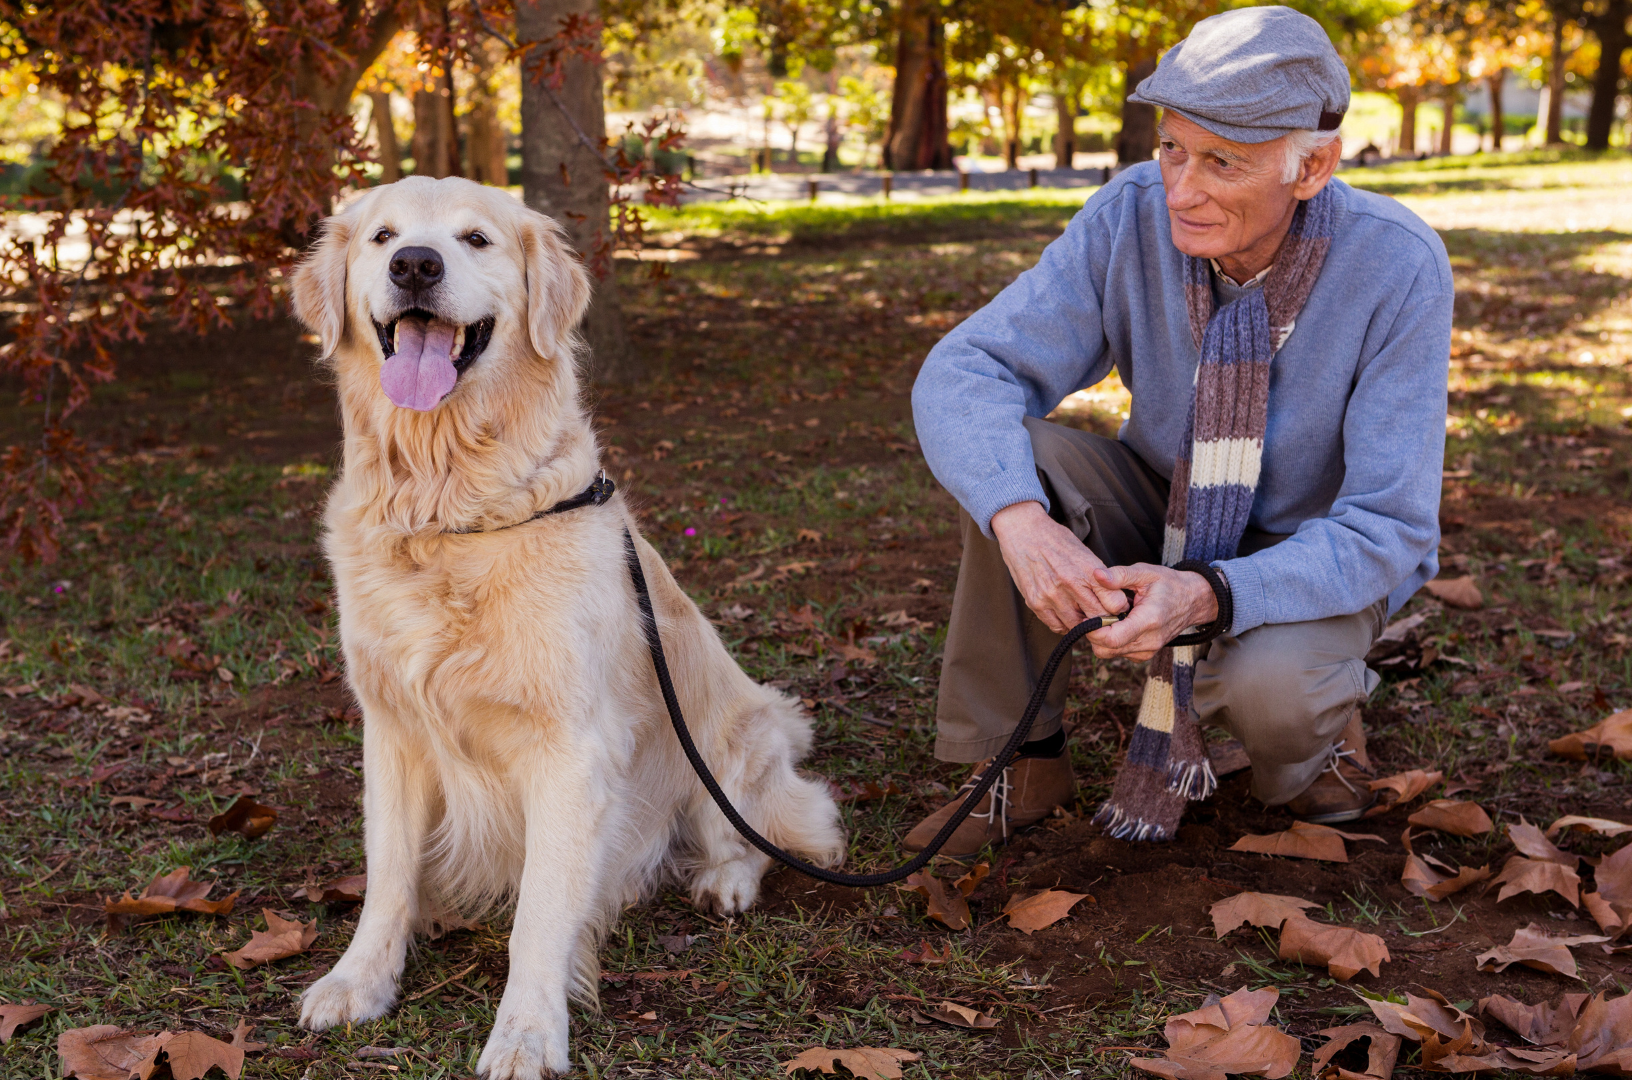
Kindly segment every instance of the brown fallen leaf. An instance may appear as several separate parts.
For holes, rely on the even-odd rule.
[[[1429,802],[1407,818],[1409,825],[1431,828],[1458,836],[1471,837],[1490,832],[1494,827],[1487,813],[1475,803],[1466,801],[1449,799],[1440,799]]]
[[[1283,926],[1279,943],[1279,958],[1325,965],[1332,977],[1345,982],[1364,969],[1374,976],[1380,975],[1380,965],[1392,959],[1382,938],[1349,928],[1317,923],[1301,915],[1290,919]]]
[[[1580,879],[1575,870],[1555,862],[1536,860],[1519,855],[1511,856],[1491,884],[1501,884],[1498,901],[1523,892],[1544,893],[1549,891],[1556,892],[1575,906],[1579,906]]]
[[[955,881],[954,886],[962,896],[968,897],[990,873],[990,866],[988,862],[983,861],[978,863]]]
[[[1470,610],[1480,609],[1484,602],[1483,595],[1470,575],[1452,579],[1437,578],[1426,583],[1425,588],[1431,595],[1450,606]]]
[[[1449,866],[1431,856],[1419,856],[1414,852],[1411,842],[1411,831],[1408,827],[1401,836],[1406,853],[1406,859],[1401,879],[1402,885],[1414,895],[1435,900],[1441,900],[1491,876],[1489,865],[1479,868],[1461,867],[1452,874],[1440,874],[1433,866],[1449,871]]]
[[[949,1001],[942,1001],[933,1009],[923,1014],[929,1018],[962,1028],[972,1030],[987,1030],[997,1026],[999,1021],[983,1013]]]
[[[1537,1045],[1561,1045],[1567,1040],[1582,1006],[1589,997],[1585,994],[1565,994],[1558,1006],[1545,1004],[1532,1006],[1502,995],[1494,995],[1481,1000],[1478,1006],[1481,1013],[1493,1017],[1527,1042]]]
[[[1229,850],[1345,863],[1349,860],[1343,840],[1372,840],[1383,843],[1382,837],[1370,834],[1352,834],[1321,825],[1297,821],[1287,831],[1265,835],[1247,835],[1238,840]]]
[[[1411,770],[1367,782],[1369,790],[1380,793],[1378,801],[1363,816],[1370,817],[1385,813],[1396,806],[1413,800],[1444,779],[1442,771]]]
[[[1610,903],[1620,905],[1632,905],[1632,844],[1627,844],[1611,854],[1604,857],[1594,869],[1599,894]]]
[[[787,1075],[802,1070],[836,1075],[839,1066],[861,1080],[898,1080],[903,1076],[901,1064],[918,1060],[920,1055],[903,1049],[885,1048],[830,1049],[813,1046],[794,1058],[782,1064]]]
[[[18,1030],[34,1022],[55,1009],[51,1006],[27,1001],[13,1004],[0,1003],[0,1045],[8,1042]]]
[[[63,1031],[57,1041],[63,1074],[85,1080],[130,1080],[132,1075],[143,1078],[152,1077],[167,1060],[172,1080],[200,1080],[213,1068],[219,1068],[229,1080],[237,1080],[243,1070],[244,1050],[197,1032],[125,1032],[112,1024]]]
[[[1467,1033],[1473,1037],[1469,1045],[1482,1044],[1484,1027],[1478,1019],[1459,1009],[1435,992],[1427,991],[1428,996],[1422,997],[1408,993],[1406,1004],[1381,999],[1363,998],[1365,1003],[1386,1031],[1419,1043],[1433,1034],[1454,1040]]]
[[[1567,815],[1556,820],[1546,829],[1545,834],[1549,839],[1554,836],[1563,829],[1593,833],[1607,837],[1612,837],[1632,831],[1632,825],[1608,819],[1571,815]]]
[[[1612,902],[1606,899],[1600,893],[1587,893],[1582,896],[1582,904],[1592,916],[1599,926],[1612,940],[1620,937],[1632,928],[1632,905]]]
[[[1571,946],[1604,942],[1611,939],[1600,935],[1565,936],[1555,937],[1547,935],[1542,927],[1532,922],[1527,927],[1516,930],[1508,945],[1499,945],[1475,958],[1479,971],[1499,972],[1516,963],[1539,970],[1572,978],[1579,977],[1576,961],[1570,950]]]
[[[119,899],[105,898],[104,908],[110,930],[119,931],[131,918],[165,914],[181,911],[215,915],[230,914],[238,894],[237,890],[217,902],[206,899],[214,884],[189,881],[190,867],[181,867],[168,874],[155,877],[139,898],[133,898],[128,891]]]
[[[1612,715],[1591,728],[1550,741],[1548,745],[1551,752],[1572,759],[1583,760],[1589,757],[1611,756],[1622,759],[1632,758],[1632,710],[1626,710]]]
[[[223,959],[234,967],[243,970],[265,963],[297,955],[310,946],[317,936],[317,920],[308,924],[284,919],[270,909],[262,909],[268,929],[264,931],[253,931],[250,942],[239,950],[223,954]]]
[[[1545,1076],[1572,1076],[1577,1066],[1576,1056],[1564,1050],[1551,1048],[1540,1050],[1485,1045],[1483,1052],[1471,1053],[1454,1045],[1441,1047],[1436,1039],[1424,1047],[1423,1064],[1424,1071],[1458,1073],[1514,1072]]]
[[[313,877],[308,877],[307,881],[297,894],[306,896],[309,901],[323,903],[353,903],[362,901],[367,883],[367,874],[358,874],[339,878],[324,885],[319,885]]]
[[[898,958],[912,964],[933,965],[945,964],[951,960],[950,942],[945,943],[939,953],[929,941],[923,939],[919,946],[906,948],[897,954]]]
[[[1274,988],[1251,991],[1244,988],[1224,998],[1210,995],[1199,1010],[1171,1018],[1163,1031],[1169,1044],[1162,1058],[1132,1058],[1129,1063],[1138,1069],[1175,1080],[1226,1080],[1227,1075],[1260,1075],[1273,1080],[1289,1075],[1302,1055],[1299,1041],[1275,1027],[1264,1024],[1279,997]]]
[[[1286,919],[1301,915],[1304,909],[1320,907],[1318,903],[1282,895],[1252,892],[1243,892],[1214,903],[1209,909],[1216,936],[1221,938],[1245,924],[1277,930]]]
[[[1521,817],[1519,824],[1507,826],[1508,837],[1523,855],[1542,861],[1552,862],[1573,868],[1579,865],[1579,857],[1562,850],[1552,843],[1542,831]]]
[[[891,796],[904,794],[892,780],[882,785],[876,780],[853,781],[847,785],[840,785],[828,782],[836,802],[858,802],[879,801]]]
[[[1330,1040],[1315,1051],[1311,1075],[1319,1080],[1389,1080],[1393,1073],[1402,1038],[1368,1022],[1359,1022],[1316,1032]],[[1356,1070],[1333,1063],[1333,1058],[1363,1039],[1367,1040],[1365,1068]],[[1360,1048],[1356,1047],[1344,1059],[1357,1058]]]
[[[225,811],[209,819],[208,827],[212,835],[218,836],[223,832],[235,832],[248,839],[255,839],[263,835],[273,827],[278,815],[275,809],[258,803],[248,795],[240,795]]]
[[[247,1054],[265,1050],[268,1044],[249,1041],[249,1036],[255,1028],[241,1017],[231,1036],[230,1043]]]
[[[961,930],[970,926],[971,916],[965,896],[959,891],[951,888],[928,871],[918,871],[905,879],[904,886],[920,893],[927,900],[927,914],[952,930]]]
[[[1002,912],[1008,917],[1010,926],[1029,936],[1037,930],[1045,928],[1067,917],[1073,907],[1082,900],[1087,899],[1089,895],[1049,889],[1024,898],[1012,898]]]
[[[1585,1072],[1605,1072],[1622,1076],[1632,1075],[1632,993],[1612,1000],[1599,993],[1584,1003],[1564,1047],[1577,1053],[1579,1070]]]

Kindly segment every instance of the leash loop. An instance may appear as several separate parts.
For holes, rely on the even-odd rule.
[[[819,881],[856,888],[875,887],[899,882],[926,866],[1004,773],[1029,734],[1059,668],[1075,643],[1087,634],[1118,620],[1116,616],[1090,618],[1071,629],[1052,650],[1014,732],[961,805],[930,843],[910,861],[891,870],[868,874],[847,874],[810,864],[771,843],[746,822],[725,794],[699,752],[684,719],[665,656],[648,588],[632,534],[624,529],[625,553],[657,679],[674,731],[693,770],[723,814],[739,834],[770,858]]]

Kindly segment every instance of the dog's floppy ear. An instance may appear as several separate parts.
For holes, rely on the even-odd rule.
[[[531,346],[540,356],[548,358],[570,356],[575,344],[575,331],[590,301],[592,286],[589,274],[568,242],[565,231],[556,221],[534,211],[524,209],[520,229],[525,258],[525,270],[528,299],[527,324]]]
[[[324,219],[318,240],[294,271],[291,284],[293,310],[297,318],[319,337],[323,356],[331,358],[340,344],[345,330],[347,258],[351,227],[348,215],[341,214]]]

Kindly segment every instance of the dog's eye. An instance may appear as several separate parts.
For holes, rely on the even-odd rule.
[[[482,248],[489,246],[490,242],[484,234],[478,231],[473,231],[463,238],[473,248]]]
[[[382,227],[373,235],[372,240],[375,244],[384,244],[393,236],[392,232],[387,228]]]

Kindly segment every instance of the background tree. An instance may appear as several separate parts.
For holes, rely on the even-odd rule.
[[[1588,24],[1599,43],[1598,67],[1594,79],[1593,95],[1586,126],[1586,147],[1591,150],[1601,151],[1609,148],[1621,83],[1625,73],[1623,58],[1632,44],[1629,22],[1632,18],[1632,0],[1598,0],[1588,17]]]

